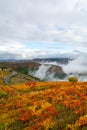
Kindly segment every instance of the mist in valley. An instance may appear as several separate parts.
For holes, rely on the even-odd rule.
[[[38,69],[38,70],[35,71],[30,73],[31,75],[39,78],[42,80],[49,81],[68,81],[68,78],[72,76],[74,76],[78,78],[78,81],[87,81],[87,59],[86,61],[87,54],[85,53],[86,54],[82,54],[75,58],[71,60],[70,59],[66,65],[66,63],[62,63],[62,64],[59,62],[55,60],[56,61],[43,60],[39,62],[41,64]],[[52,71],[51,73],[49,70],[51,66],[59,66],[63,69],[61,70],[67,75],[62,78],[60,78],[60,76],[56,74],[57,73]]]
[[[74,73],[83,74],[87,74],[87,62],[86,57],[87,59],[87,54],[82,54],[84,55],[81,55],[73,60],[72,61],[68,61],[70,62],[66,65],[62,65],[63,71],[67,73],[67,74]]]

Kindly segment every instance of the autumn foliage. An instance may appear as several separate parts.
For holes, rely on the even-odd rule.
[[[87,130],[87,82],[76,82],[75,87],[71,84],[68,82],[29,82],[25,84],[4,85],[0,87],[0,130]]]

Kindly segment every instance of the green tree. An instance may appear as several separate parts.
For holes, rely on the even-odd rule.
[[[69,77],[68,79],[71,83],[72,81],[72,83],[74,86],[74,88],[77,81],[78,83],[78,81],[77,77]]]

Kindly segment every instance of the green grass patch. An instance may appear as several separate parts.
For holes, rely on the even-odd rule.
[[[0,98],[4,98],[2,97],[7,96],[7,92],[3,91],[0,91]]]

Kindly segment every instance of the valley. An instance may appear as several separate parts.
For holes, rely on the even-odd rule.
[[[31,61],[29,62],[0,62],[0,66],[4,72],[9,72],[11,76],[11,80],[10,81],[15,78],[20,80],[20,84],[21,82],[25,81],[23,82],[27,81],[23,79],[28,79],[29,81],[29,77],[31,81],[43,81],[41,80],[46,81],[57,80],[58,78],[63,79],[66,75],[63,71],[61,67],[59,66],[46,64],[42,64],[38,62]],[[15,72],[18,74],[15,74],[15,76],[13,76],[14,74],[11,73]],[[13,84],[14,79],[12,82]],[[22,78],[22,81],[21,80]]]
[[[81,82],[87,81],[87,72],[83,70],[82,72],[76,65],[74,68],[74,65],[72,66],[72,65],[74,61],[73,59],[61,58],[56,58],[52,59],[53,58],[49,59],[36,59],[29,61],[25,60],[27,61],[16,61],[0,62],[0,69],[1,67],[4,71],[8,71],[12,73],[12,71],[18,72],[16,76],[15,74],[15,79],[17,75],[18,76],[20,83],[23,82],[28,81],[26,80],[23,79],[28,79],[29,81],[29,76],[30,78],[30,80],[34,81],[34,80],[43,81],[68,81],[68,78],[72,76],[73,76],[77,77],[79,81],[83,81]],[[76,71],[72,69],[77,68],[80,70],[76,72]],[[21,77],[20,79],[20,75],[21,73]],[[71,66],[73,67],[71,68],[70,66]],[[13,83],[14,79],[12,82]],[[22,78],[22,81],[21,80]]]

